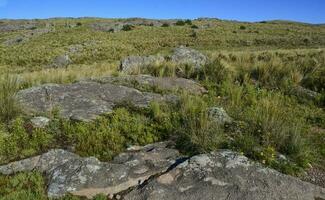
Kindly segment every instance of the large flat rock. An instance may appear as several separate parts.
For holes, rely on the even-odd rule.
[[[17,93],[17,99],[25,112],[33,114],[42,114],[58,108],[60,115],[64,118],[85,121],[89,121],[94,119],[100,115],[103,114],[112,112],[114,106],[126,102],[140,108],[148,106],[151,101],[168,101],[173,102],[177,101],[177,97],[173,95],[162,95],[154,93],[142,92],[133,88],[107,83],[105,84],[93,81],[84,81],[71,84],[62,85],[54,84],[48,84],[23,90]]]
[[[318,200],[325,199],[325,189],[299,180],[293,177],[282,174],[274,170],[269,169],[257,164],[252,163],[245,157],[230,151],[218,151],[208,154],[199,155],[191,158],[170,171],[162,175],[155,179],[150,180],[147,184],[132,191],[123,198],[127,200],[176,200],[218,200],[222,199],[233,200],[278,200],[282,199],[293,200]]]
[[[178,151],[173,149],[167,148],[168,142],[148,145],[140,148],[135,151],[130,151],[119,155],[111,162],[101,162],[94,157],[84,158],[72,153],[60,149],[52,150],[45,154],[20,161],[14,162],[4,166],[0,166],[0,174],[10,175],[20,172],[26,172],[36,170],[45,174],[48,181],[48,196],[56,198],[61,197],[68,193],[79,196],[84,196],[91,198],[98,194],[114,195],[128,189],[141,184],[152,176],[158,174],[165,172],[169,167],[175,163],[179,155]]]

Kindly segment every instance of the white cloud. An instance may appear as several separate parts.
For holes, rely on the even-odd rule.
[[[5,7],[7,5],[8,1],[9,0],[0,0],[0,7]]]

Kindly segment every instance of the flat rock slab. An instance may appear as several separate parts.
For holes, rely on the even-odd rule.
[[[192,80],[182,78],[172,77],[155,77],[148,75],[133,75],[129,76],[109,77],[99,78],[101,79],[94,79],[101,82],[102,83],[108,83],[122,85],[130,87],[137,87],[150,89],[154,90],[156,89],[162,91],[182,91],[180,90],[186,91],[192,94],[200,95],[206,93],[207,91],[206,89],[196,82]]]
[[[153,93],[143,92],[132,88],[108,83],[104,84],[97,82],[85,81],[66,85],[50,84],[44,85],[23,90],[17,93],[17,99],[26,113],[41,114],[52,111],[57,108],[62,118],[73,119],[83,121],[90,121],[102,114],[110,113],[116,105],[126,102],[140,108],[148,106],[151,101],[168,101],[173,102],[177,101],[177,97],[173,95],[162,95]]]
[[[10,175],[20,172],[26,172],[36,170],[46,175],[48,182],[48,196],[56,198],[61,197],[68,193],[79,196],[84,196],[91,198],[98,194],[113,195],[138,185],[151,177],[151,176],[165,172],[170,166],[174,164],[179,155],[178,151],[173,149],[167,148],[168,142],[153,144],[140,148],[136,151],[130,151],[119,155],[111,162],[101,162],[94,157],[84,158],[72,153],[60,149],[52,150],[45,154],[20,161],[14,162],[4,166],[0,166],[0,174]]]
[[[217,200],[221,199],[234,200],[277,200],[281,199],[298,200],[315,200],[325,199],[325,189],[299,180],[293,177],[285,175],[275,171],[250,162],[247,158],[230,151],[218,151],[213,153],[195,156],[186,161],[175,168],[155,179],[150,180],[147,184],[127,194],[123,199],[128,200],[195,200],[199,199],[204,200]]]

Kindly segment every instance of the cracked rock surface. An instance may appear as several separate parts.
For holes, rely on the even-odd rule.
[[[94,157],[82,158],[75,154],[59,149],[52,150],[42,155],[15,162],[0,167],[0,174],[10,175],[20,172],[26,172],[36,170],[45,174],[48,181],[48,197],[61,197],[68,193],[79,196],[84,196],[91,198],[98,194],[113,195],[138,185],[142,183],[151,176],[165,172],[170,166],[174,164],[179,155],[178,151],[167,147],[168,142],[162,142],[149,145],[139,148],[135,151],[130,151],[121,154],[114,158],[113,162],[101,162]]]
[[[49,112],[55,109],[59,109],[61,117],[69,119],[73,119],[83,121],[90,121],[102,114],[110,113],[116,105],[126,102],[141,108],[149,106],[151,101],[155,101],[162,102],[160,101],[176,102],[178,98],[173,95],[162,95],[154,93],[142,92],[133,88],[107,83],[103,84],[98,82],[88,81],[74,83],[65,85],[53,84],[48,84],[23,90],[17,93],[17,99],[23,109],[28,113],[36,114]]]
[[[276,171],[251,162],[245,157],[230,151],[224,150],[195,156],[184,162],[168,172],[154,179],[152,179],[145,185],[134,190],[124,196],[125,200],[194,200],[200,199],[203,200],[217,200],[221,199],[234,200],[277,200],[281,199],[298,200],[314,200],[325,199],[325,189],[299,180],[293,177],[282,174]]]

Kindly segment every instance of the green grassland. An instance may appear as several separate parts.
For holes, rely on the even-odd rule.
[[[0,33],[0,164],[32,156],[53,148],[67,148],[73,146],[75,152],[82,156],[94,156],[106,162],[130,145],[142,145],[171,138],[175,138],[179,150],[186,155],[207,152],[221,148],[233,149],[263,164],[288,174],[299,176],[306,170],[312,166],[325,170],[325,42],[325,26],[321,26],[283,21],[251,23],[217,20],[196,20],[181,26],[171,25],[167,27],[136,25],[129,31],[111,32],[92,29],[91,24],[124,21],[118,20],[85,18],[79,19],[63,19],[36,20],[32,22],[37,27],[32,30],[20,30]],[[129,55],[167,54],[180,45],[185,45],[203,52],[208,56],[209,62],[198,71],[188,66],[176,66],[167,62],[148,68],[141,72],[155,76],[176,76],[194,79],[202,84],[209,92],[201,97],[181,92],[179,105],[160,104],[153,102],[148,109],[137,109],[129,105],[118,106],[112,114],[102,116],[92,123],[66,121],[59,118],[55,111],[49,113],[50,125],[45,129],[29,129],[29,120],[14,101],[15,92],[20,89],[44,83],[66,83],[86,78],[121,74],[117,70],[121,59]],[[24,173],[10,177],[0,176],[0,199],[47,199],[45,193],[46,184],[41,175],[37,173]],[[206,111],[211,106],[222,106],[236,123],[223,126],[217,125],[210,120]],[[54,58],[68,52],[73,63],[65,68],[48,68]],[[10,45],[4,43],[9,40],[46,27],[52,31],[43,34],[28,36],[28,40]],[[308,99],[292,92],[297,85],[319,93],[316,99]],[[1,20],[0,24],[11,24],[32,23],[27,21],[11,21]],[[81,50],[70,54],[70,47],[81,47]],[[280,154],[285,155],[287,160],[281,161],[275,157]],[[79,199],[70,196],[63,199]],[[106,199],[99,195],[96,199]]]

